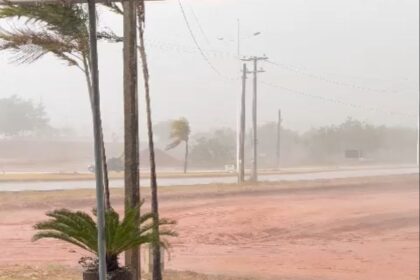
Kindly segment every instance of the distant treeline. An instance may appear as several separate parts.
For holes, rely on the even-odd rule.
[[[412,128],[379,126],[364,123],[358,120],[348,119],[342,124],[315,128],[305,133],[301,133],[285,128],[281,128],[280,139],[280,166],[286,166],[316,164],[337,164],[361,162],[370,163],[408,163],[416,161],[417,130]],[[230,129],[221,129],[206,134],[194,135],[191,152],[191,164],[196,167],[219,168],[227,164],[234,164],[236,151],[236,133]],[[259,160],[260,167],[268,168],[276,166],[277,124],[273,122],[264,124],[258,128]],[[359,160],[345,158],[345,150],[359,150],[363,156]],[[246,148],[246,163],[250,165],[251,135],[247,135]]]
[[[417,130],[413,128],[399,127],[377,126],[349,118],[343,124],[326,126],[312,129],[304,133],[299,133],[283,126],[280,133],[280,166],[310,165],[325,164],[338,164],[359,162],[370,163],[412,163],[416,161]],[[66,141],[73,135],[71,129],[58,129],[51,126],[42,103],[35,104],[31,101],[15,96],[0,99],[0,140],[34,139],[38,141],[42,139]],[[194,133],[193,127],[190,141],[189,165],[194,168],[222,168],[226,165],[235,164],[236,146],[236,132],[230,128],[213,130],[207,133]],[[277,164],[276,154],[277,140],[277,124],[273,122],[258,126],[258,159],[260,168],[274,168]],[[156,124],[154,128],[157,148],[164,150],[171,141],[170,136],[170,121]],[[246,163],[249,167],[251,160],[251,135],[247,133],[246,146]],[[358,160],[345,158],[345,152],[351,150],[358,150],[363,157]],[[177,147],[175,150],[165,151],[181,160],[184,156],[184,147]],[[122,152],[122,143],[120,143],[120,151],[116,151],[110,156],[119,156]],[[82,159],[74,156],[75,161]],[[141,143],[142,148],[148,145]],[[22,157],[17,153],[15,157]],[[166,153],[162,150],[162,156]],[[73,160],[66,157],[66,160]]]

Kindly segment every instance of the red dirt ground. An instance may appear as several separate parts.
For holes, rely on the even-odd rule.
[[[175,227],[180,236],[171,241],[173,245],[171,260],[166,265],[170,269],[195,271],[200,273],[251,276],[261,279],[374,280],[402,280],[419,279],[419,179],[417,175],[309,182],[265,184],[239,188],[226,186],[203,187],[202,191],[191,188],[176,190],[165,190],[161,192],[162,216],[176,219],[179,224]],[[68,207],[88,210],[92,204],[92,193],[82,193],[50,192],[42,198],[26,194],[0,194],[0,263],[3,267],[16,264],[41,265],[52,264],[76,264],[81,254],[65,243],[53,241],[40,241],[33,244],[30,240],[33,233],[31,226],[44,218],[44,211],[59,207]],[[114,193],[116,209],[122,209],[121,192]]]

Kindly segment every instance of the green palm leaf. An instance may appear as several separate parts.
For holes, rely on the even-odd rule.
[[[53,54],[59,58],[65,61],[70,65],[76,65],[78,64],[75,57],[71,54],[76,51],[78,47],[74,42],[61,37],[54,34],[43,31],[36,31],[26,28],[16,28],[11,31],[0,29],[0,50],[7,50],[12,52],[15,54],[14,61],[20,63],[32,63],[49,53]]]
[[[159,240],[157,234],[153,232],[153,215],[150,213],[146,213],[138,217],[139,209],[137,208],[128,209],[122,221],[117,212],[112,209],[107,210],[105,214],[106,242],[106,248],[107,260],[111,263],[107,263],[108,269],[113,269],[118,268],[118,263],[117,259],[119,254],[131,248],[145,244],[151,244],[159,242],[163,248],[168,248],[168,241],[164,239]],[[93,218],[85,212],[62,209],[58,209],[45,214],[52,219],[35,224],[34,228],[39,231],[33,237],[33,241],[46,238],[56,239],[67,242],[90,252],[97,254],[97,229],[96,224]],[[168,227],[175,224],[174,220],[165,219],[161,219],[158,226],[163,228],[159,230],[159,236],[164,237],[176,236],[176,233]]]

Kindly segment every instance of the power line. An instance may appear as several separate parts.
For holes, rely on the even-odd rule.
[[[278,88],[290,93],[303,96],[306,97],[323,101],[332,103],[346,106],[351,107],[355,109],[360,109],[369,111],[378,112],[384,113],[390,115],[399,115],[412,118],[417,118],[417,115],[415,114],[406,113],[393,111],[389,111],[383,110],[379,108],[374,107],[370,107],[352,103],[347,102],[337,99],[328,98],[321,96],[306,93],[306,92],[301,91],[292,89],[282,86],[270,83],[270,82],[261,81],[261,83],[267,86]]]
[[[175,52],[179,54],[192,54],[196,53],[197,48],[195,46],[178,44],[173,42],[157,40],[153,39],[146,40],[146,44],[153,47],[153,49],[158,49],[164,52]],[[238,59],[232,53],[218,50],[203,49],[204,52],[207,53],[207,57],[210,58],[210,57],[218,59],[231,59],[236,61]]]
[[[218,75],[223,77],[223,76],[219,70],[212,64],[207,56],[204,52],[197,40],[194,34],[186,14],[183,6],[181,0],[178,0],[178,3],[180,8],[185,22],[190,35],[200,53],[202,57],[212,70]]]
[[[271,61],[266,62],[270,64],[286,70],[300,74],[317,80],[329,83],[334,85],[351,88],[353,89],[365,91],[369,91],[379,93],[389,93],[396,94],[399,92],[395,90],[379,89],[363,86],[351,83],[341,81],[334,79],[328,78],[324,76],[319,75],[303,71],[288,65]]]
[[[196,23],[199,28],[200,31],[203,37],[208,45],[212,45],[211,44],[209,40],[208,37],[205,32],[195,12],[192,6],[190,5],[189,5],[191,12]]]

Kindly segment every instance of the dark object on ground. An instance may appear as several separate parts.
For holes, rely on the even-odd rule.
[[[118,158],[113,157],[115,158],[110,158],[107,163],[109,172],[110,171],[114,171],[119,172],[124,171],[124,163],[123,161],[120,157]]]
[[[132,280],[132,273],[127,269],[123,268],[116,271],[114,271],[109,274],[107,279],[112,280]],[[97,271],[93,271],[89,270],[83,272],[83,280],[99,280],[99,276]]]
[[[350,150],[345,150],[345,158],[350,159],[361,159],[363,156],[363,151],[355,149],[348,149]]]
[[[110,158],[107,162],[108,171],[113,171],[120,172],[124,171],[124,163],[122,159],[123,158],[119,158],[115,157],[114,158]],[[95,171],[95,165],[92,164],[88,166],[88,171],[94,173]]]

